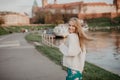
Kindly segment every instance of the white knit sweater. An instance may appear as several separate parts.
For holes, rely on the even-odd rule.
[[[73,33],[69,34],[67,39],[65,43],[62,43],[59,47],[60,50],[63,54],[63,66],[65,66],[72,69],[80,71],[82,73],[84,67],[85,59],[86,51],[85,47],[83,52],[82,52],[80,47],[79,44],[79,39],[77,34]]]

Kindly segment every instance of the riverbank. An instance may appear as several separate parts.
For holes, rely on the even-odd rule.
[[[89,27],[89,30],[92,31],[110,31],[115,30],[120,32],[120,17],[117,17],[112,19],[108,18],[99,18],[91,19],[87,19],[86,18],[85,23],[86,21]],[[9,26],[0,26],[0,35],[8,34],[16,32],[27,32],[30,31],[28,32],[33,31],[37,31],[42,29],[53,28],[55,27],[55,24],[29,24],[31,25],[21,26],[23,25]]]
[[[86,61],[85,68],[85,69],[83,73],[83,80],[119,80],[120,78],[119,76],[105,70],[99,67],[94,65],[87,62]],[[41,52],[42,52],[42,54],[46,56],[56,63],[57,64],[63,67],[63,69],[67,70],[66,69],[66,68],[62,66],[61,62],[62,58],[62,54],[61,53],[58,49],[58,48],[49,47],[44,45],[40,45],[42,46],[36,46],[36,49]],[[36,33],[36,34],[33,35],[33,36],[30,34],[26,36],[26,38],[28,41],[39,42],[42,40],[37,38],[41,38],[36,35],[40,35]],[[29,37],[30,35],[30,39]]]
[[[87,23],[89,27],[89,30],[92,31],[107,31],[116,30],[120,30],[120,17],[117,17],[112,19],[110,18],[99,18],[87,19],[85,20]]]
[[[20,32],[24,32],[22,33],[27,32],[36,31],[49,28],[54,28],[56,26],[52,24],[47,24],[49,25],[45,24],[47,25],[44,24],[42,25],[36,25],[22,26],[0,26],[0,35],[8,34],[16,32],[19,33]]]
[[[100,27],[97,26],[93,27],[89,27],[89,30],[92,31],[114,31],[112,30],[116,31],[120,31],[120,26],[110,27],[111,26]]]
[[[116,17],[111,19],[112,18],[108,18],[102,17],[104,18],[97,18],[87,19],[85,20],[88,24],[90,27],[97,27],[95,26],[102,27],[108,27],[106,26],[113,27],[120,26],[120,17]]]

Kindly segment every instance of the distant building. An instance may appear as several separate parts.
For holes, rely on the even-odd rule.
[[[57,1],[58,0],[54,0],[54,4],[50,4],[46,1],[48,0],[42,0],[42,7],[37,7],[39,6],[35,4],[38,2],[34,1],[34,4],[32,10],[32,14],[34,18],[36,12],[39,11],[49,11],[54,14],[60,12],[58,13],[65,14],[75,14],[80,18],[84,18],[82,19],[87,18],[91,18],[104,17],[108,17],[112,18],[118,16],[120,16],[120,0],[113,0],[113,4],[108,4],[104,2],[98,2],[86,3],[82,1],[78,2],[74,2],[62,4],[58,4]]]
[[[0,19],[1,17],[4,21],[4,24],[2,25],[26,25],[30,23],[29,18],[26,14],[22,14],[13,12],[0,12]]]

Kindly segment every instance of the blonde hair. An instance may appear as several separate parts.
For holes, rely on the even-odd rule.
[[[85,43],[87,40],[91,40],[85,33],[83,30],[81,25],[83,25],[79,22],[81,21],[77,18],[72,18],[68,21],[70,22],[71,20],[73,22],[74,26],[76,29],[75,33],[78,34],[80,46],[82,50],[83,51],[84,51]]]

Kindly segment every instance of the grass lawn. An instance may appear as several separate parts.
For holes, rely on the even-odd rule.
[[[86,61],[84,70],[83,75],[83,80],[120,80],[120,77],[119,76],[105,70],[90,63],[87,62]],[[65,71],[66,69],[66,68],[62,66],[62,64],[61,65],[62,56],[63,56],[61,52],[60,52],[58,48],[50,47],[44,45],[42,46],[36,46],[36,49],[44,55],[46,56],[51,60],[62,67]],[[29,41],[37,41],[41,42],[41,39],[39,38],[42,38],[37,35],[39,34],[28,34],[26,39]]]
[[[41,36],[37,33],[31,33],[26,36],[25,35],[25,39],[28,41],[35,42],[41,42]]]
[[[48,25],[34,26],[12,26],[4,27],[0,26],[0,35],[10,34],[11,33],[18,32],[22,32],[26,29],[29,31],[35,31],[33,30],[37,31],[43,29],[54,28],[56,26],[54,25],[50,24],[52,25]]]
[[[120,80],[120,77],[116,75],[101,68],[87,62],[85,64],[85,68],[83,74],[83,80]],[[57,49],[59,48],[54,48],[46,46],[36,46],[36,48],[39,52],[43,52],[41,53],[46,56],[51,60],[57,64],[63,67],[64,70],[66,70],[66,68],[62,66],[61,62],[62,58],[62,53]]]

